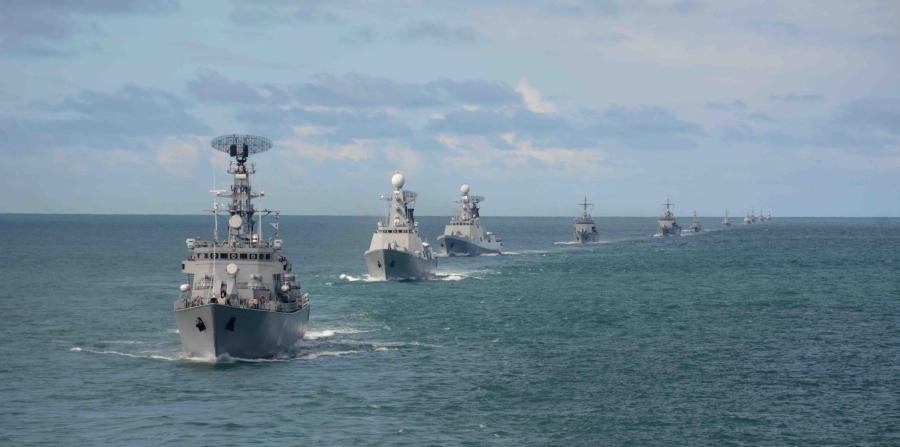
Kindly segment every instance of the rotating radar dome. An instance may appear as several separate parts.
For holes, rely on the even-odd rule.
[[[463,196],[468,195],[470,188],[467,184],[463,184],[460,190]]]
[[[403,175],[398,172],[398,173],[393,176],[391,181],[393,185],[396,189],[398,189],[402,188],[405,182],[405,179]]]

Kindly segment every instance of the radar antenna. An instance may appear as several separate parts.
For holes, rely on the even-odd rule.
[[[271,149],[272,143],[269,139],[260,136],[231,134],[218,137],[212,140],[211,146],[220,151],[227,153],[236,159],[239,166],[244,164],[249,156],[263,152]]]

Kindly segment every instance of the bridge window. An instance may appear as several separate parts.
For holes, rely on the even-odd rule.
[[[240,259],[248,259],[248,255],[245,253],[241,253],[240,255]]]

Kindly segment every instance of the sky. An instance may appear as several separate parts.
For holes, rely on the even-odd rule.
[[[657,216],[668,197],[677,215],[742,215],[752,207],[771,210],[773,216],[900,216],[900,3],[893,1],[541,1],[369,1],[5,0],[0,3],[0,188],[0,213],[194,214],[211,207],[213,185],[228,184],[227,157],[211,148],[210,141],[221,134],[247,133],[271,138],[274,149],[251,157],[258,170],[254,185],[267,193],[262,206],[290,215],[379,215],[379,196],[391,192],[390,177],[399,170],[406,178],[406,189],[418,192],[417,215],[450,215],[463,182],[485,198],[482,216],[572,216],[585,196],[596,205],[594,216]]]

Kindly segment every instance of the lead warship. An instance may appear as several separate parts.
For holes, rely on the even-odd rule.
[[[693,232],[698,232],[702,231],[702,228],[699,221],[696,210],[694,210],[693,217],[693,219],[690,225],[689,229]]]
[[[725,215],[723,220],[722,223],[723,226],[731,226],[731,221],[728,215],[728,212],[726,208],[725,213]]]
[[[174,314],[185,354],[190,357],[220,359],[229,357],[250,359],[271,357],[286,352],[304,336],[309,318],[309,294],[301,291],[301,284],[291,272],[293,266],[281,252],[282,239],[263,238],[261,217],[276,211],[257,209],[251,201],[265,195],[252,189],[250,179],[256,172],[254,165],[246,166],[248,156],[271,149],[272,143],[266,138],[248,135],[225,135],[212,140],[212,147],[235,157],[226,171],[234,177],[230,190],[214,190],[216,197],[230,199],[231,204],[220,206],[216,200],[211,211],[215,216],[215,229],[212,240],[186,239],[186,245],[190,255],[182,264],[182,270],[187,276],[187,283],[181,286],[181,294],[174,304]],[[227,217],[228,237],[219,241],[218,220]]]
[[[599,242],[599,234],[594,220],[588,210],[589,205],[593,211],[593,204],[588,203],[585,196],[583,204],[578,204],[584,208],[581,216],[574,219],[574,238],[575,242],[584,243]]]
[[[417,193],[401,189],[405,183],[404,177],[399,172],[392,177],[393,192],[390,197],[381,196],[381,200],[389,203],[389,208],[382,221],[379,221],[368,251],[364,255],[370,277],[385,280],[420,279],[431,279],[435,274],[437,267],[437,260],[428,243],[423,243],[418,232],[418,224],[413,217]]]
[[[667,198],[665,213],[659,217],[658,222],[657,236],[679,236],[681,232],[681,227],[676,222],[673,213],[671,213],[670,208],[672,205]]]
[[[460,204],[460,210],[457,216],[451,218],[443,234],[437,238],[440,252],[446,256],[477,256],[483,254],[497,254],[501,252],[502,246],[502,240],[496,237],[490,232],[486,232],[480,220],[480,209],[477,205],[485,200],[483,196],[469,196],[470,187],[465,183],[460,189],[462,196],[460,200],[453,201]]]

